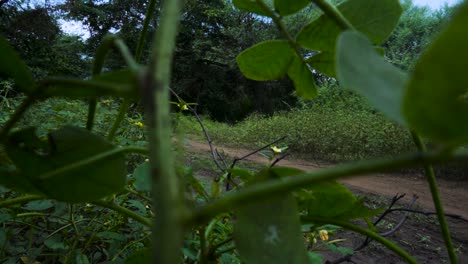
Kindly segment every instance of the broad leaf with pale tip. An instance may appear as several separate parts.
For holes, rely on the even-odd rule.
[[[284,77],[288,71],[290,65],[295,56],[295,52],[294,50],[287,41],[265,41],[251,47],[241,53],[237,57],[237,62],[240,69],[245,76],[250,79],[259,81],[274,80],[279,79]]]
[[[408,86],[404,100],[404,114],[411,127],[421,134],[433,140],[456,146],[468,143],[468,27],[468,2],[465,1],[448,26],[423,55],[416,66]]]
[[[404,72],[387,62],[375,49],[370,41],[362,34],[358,32],[348,31],[341,34],[339,38],[337,48],[336,62],[337,77],[343,87],[350,89],[359,93],[366,97],[375,107],[392,119],[404,125],[407,125],[402,112],[404,89],[407,82],[407,77]]]

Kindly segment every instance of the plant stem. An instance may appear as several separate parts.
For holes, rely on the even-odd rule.
[[[94,201],[96,202],[92,202],[92,204],[118,212],[118,213],[126,216],[133,219],[142,224],[148,227],[151,227],[151,219],[149,219],[138,214],[124,207],[118,205],[111,202],[103,201]]]
[[[119,127],[125,116],[128,109],[131,104],[131,100],[126,98],[123,102],[120,107],[119,112],[116,119],[107,136],[107,140],[110,141],[112,141]]]
[[[0,201],[0,208],[5,207],[7,207],[18,204],[22,204],[28,202],[37,200],[46,199],[44,196],[36,195],[25,195],[27,196],[23,196],[6,200],[2,201]]]
[[[433,200],[441,230],[449,257],[452,264],[458,263],[457,258],[446,220],[437,185],[433,168],[430,164],[424,164],[424,169],[427,181],[429,185]],[[426,150],[425,146],[421,139],[417,133],[411,130],[411,134],[414,142],[420,152],[425,152]]]
[[[152,15],[155,11],[156,5],[156,0],[150,0],[146,12],[142,30],[139,36],[139,38],[135,54],[135,61],[138,62],[140,61],[143,50],[144,44],[146,37],[150,21],[151,21]]]
[[[204,225],[202,225],[199,232],[200,240],[200,245],[199,262],[200,264],[204,264],[208,262],[207,261],[206,256],[207,258],[207,251],[206,253],[207,247],[207,237],[205,236],[206,228]]]
[[[352,24],[345,18],[339,10],[327,1],[325,0],[312,0],[312,2],[318,6],[325,14],[335,21],[342,30],[354,30],[354,28]]]
[[[167,0],[162,2],[162,15],[160,21],[160,26],[153,45],[153,51],[147,72],[140,81],[143,102],[145,107],[146,118],[150,151],[150,157],[152,184],[153,205],[155,206],[155,215],[152,233],[152,263],[178,263],[180,259],[180,249],[182,245],[183,233],[183,219],[186,213],[177,177],[174,168],[174,160],[171,139],[171,126],[169,98],[169,88],[171,77],[172,60],[175,47],[175,43],[182,5],[182,0]]]
[[[38,179],[42,180],[54,177],[55,176],[64,173],[68,171],[75,170],[81,167],[90,165],[91,164],[120,155],[128,153],[138,153],[147,156],[148,152],[146,148],[138,147],[125,147],[123,148],[116,148],[109,151],[103,152],[85,159],[60,168],[54,170],[41,175],[39,175]]]
[[[411,167],[433,163],[441,163],[453,160],[468,160],[468,150],[462,150],[450,157],[445,153],[421,153],[406,155],[395,158],[384,158],[365,161],[360,161],[309,172],[291,177],[272,180],[259,184],[248,186],[237,192],[232,192],[194,212],[188,220],[190,224],[198,225],[204,223],[221,212],[225,212],[243,206],[253,200],[265,199],[273,196],[290,192],[296,189],[303,188],[316,183],[328,180],[334,180],[347,177]]]
[[[330,218],[326,218],[310,216],[301,216],[301,221],[307,222],[311,222],[319,224],[331,224],[343,227],[343,228],[359,233],[377,241],[406,260],[409,263],[418,263],[415,259],[402,249],[396,245],[392,242],[377,234],[371,231],[350,223],[345,221],[338,220]]]
[[[88,109],[88,113],[86,125],[86,129],[90,131],[91,131],[94,123],[96,109],[97,107],[97,99],[95,98],[93,98],[89,100]]]
[[[27,97],[15,111],[13,114],[3,126],[1,129],[0,134],[0,142],[2,142],[3,143],[6,139],[9,132],[13,127],[21,118],[28,108],[33,104],[36,99],[36,96],[32,95],[31,95]]]
[[[155,11],[156,5],[156,0],[150,0],[148,7],[146,11],[145,18],[142,30],[139,36],[138,44],[136,49],[134,61],[139,64],[141,57],[149,25],[152,15]],[[125,98],[123,102],[120,107],[119,112],[116,119],[113,124],[108,134],[107,139],[108,141],[112,141],[114,137],[132,102],[132,100]]]

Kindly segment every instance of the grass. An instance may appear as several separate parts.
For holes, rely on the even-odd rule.
[[[233,126],[204,119],[204,123],[217,145],[251,148],[265,145],[284,135],[289,135],[283,144],[287,145],[294,152],[305,158],[336,162],[386,156],[392,156],[413,150],[410,134],[403,128],[386,120],[382,115],[364,111],[353,112],[341,109],[324,108],[320,109],[306,108],[277,113],[271,117],[254,114]],[[202,138],[202,134],[194,119],[184,115],[179,122],[179,128],[197,138]]]

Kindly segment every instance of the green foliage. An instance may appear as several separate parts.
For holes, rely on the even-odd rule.
[[[287,41],[267,41],[256,45],[244,51],[238,55],[237,60],[238,66],[247,78],[260,81],[279,79],[285,76],[288,71],[291,63],[294,59],[294,50]]]
[[[275,0],[274,3],[275,10],[282,16],[284,16],[291,15],[296,13],[311,3],[307,0],[300,0],[291,2],[286,0]]]
[[[253,202],[245,206],[238,211],[233,236],[242,260],[247,263],[307,263],[309,262],[307,253],[304,248],[295,199],[290,194]],[[269,171],[265,171],[258,177],[264,177],[269,178]]]
[[[403,125],[406,123],[403,117],[402,110],[402,101],[407,78],[403,72],[383,59],[372,47],[371,43],[361,34],[354,32],[345,32],[339,36],[338,42],[336,60],[338,78],[343,87],[359,92],[367,98],[380,110],[389,117]]]
[[[442,33],[422,57],[416,66],[408,87],[404,102],[404,113],[411,127],[425,136],[433,140],[456,146],[468,143],[468,125],[466,121],[468,117],[468,79],[464,71],[468,66],[468,52],[459,48],[468,45],[468,31],[465,25],[468,23],[468,3],[465,2],[453,18],[451,23]],[[436,108],[435,105],[444,105],[444,108]],[[436,87],[439,89],[432,89],[428,87]]]
[[[288,168],[267,168],[256,174],[236,168],[215,177],[208,188],[194,176],[193,169],[182,165],[173,167],[169,105],[170,70],[180,6],[178,1],[164,1],[162,18],[151,18],[151,11],[145,18],[145,25],[158,21],[160,29],[148,68],[140,67],[120,39],[112,35],[101,43],[93,42],[97,48],[91,80],[47,78],[21,84],[21,78],[28,77],[24,64],[6,43],[0,44],[0,55],[5,53],[12,68],[0,66],[0,74],[12,77],[20,87],[35,83],[38,90],[28,96],[2,126],[0,141],[3,150],[0,171],[1,196],[8,198],[0,201],[0,221],[8,232],[0,231],[0,251],[8,263],[18,256],[27,264],[45,256],[53,262],[84,263],[108,261],[134,263],[148,260],[150,254],[153,262],[173,263],[180,259],[180,250],[186,254],[184,260],[206,263],[220,259],[238,260],[238,255],[244,262],[308,263],[311,259],[304,246],[300,222],[315,224],[314,228],[330,223],[350,229],[378,241],[412,264],[416,261],[399,247],[375,233],[373,228],[365,229],[349,223],[349,219],[366,218],[377,213],[368,209],[343,186],[332,180],[342,177],[375,172],[379,169],[397,169],[414,164],[424,164],[430,173],[429,180],[451,262],[457,262],[443,214],[429,163],[454,158],[445,152],[421,153],[415,156],[355,163],[316,172],[305,172]],[[394,117],[400,117],[403,81],[399,71],[385,63],[371,45],[384,43],[402,11],[397,1],[348,0],[336,9],[325,1],[314,1],[325,13],[300,32],[296,41],[291,37],[282,18],[306,7],[306,1],[297,1],[293,6],[279,0],[271,4],[260,1],[234,1],[242,8],[269,16],[286,40],[267,41],[246,50],[237,57],[238,64],[247,77],[257,80],[272,80],[288,75],[294,84],[297,94],[309,98],[317,95],[310,65],[318,65],[331,74],[337,73],[340,82],[363,93],[378,109]],[[294,140],[289,145],[312,155],[328,153],[346,159],[343,153],[353,153],[352,159],[399,154],[408,147],[403,128],[386,120],[367,105],[366,111],[326,108],[318,110],[312,101],[312,106],[271,117],[272,122],[252,116],[234,139],[247,135],[252,145],[289,132]],[[422,113],[405,102],[405,116],[415,129],[414,140],[421,152],[425,149],[415,132],[421,132],[449,147],[466,143],[466,127],[456,124],[466,118],[466,89],[455,86],[467,83],[460,69],[444,72],[443,78],[435,77],[434,83],[441,85],[448,81],[449,88],[434,95],[431,84],[419,79],[421,74],[436,75],[428,63],[440,62],[446,66],[458,57],[454,47],[445,58],[444,47],[467,40],[457,35],[466,22],[463,16],[468,6],[466,2],[460,14],[423,57],[410,81],[406,99],[413,100],[421,94],[423,109],[437,102],[431,96],[441,96],[444,108],[455,118],[448,118],[449,132],[439,137],[441,126],[426,125],[435,112]],[[181,26],[179,53],[175,61],[194,57],[188,69],[209,58],[209,64],[224,67],[232,54],[225,55],[223,64],[209,57],[224,51],[211,52],[200,39],[193,40],[193,36],[217,36],[226,44],[234,35],[224,35],[223,15],[227,4],[223,1],[209,1],[217,7],[211,9],[206,1],[189,1]],[[58,96],[91,99],[86,128],[53,124],[14,128],[25,115],[29,120],[51,112],[35,113],[30,106],[37,100]],[[113,131],[106,141],[100,134],[107,131],[101,123],[96,133],[90,131],[99,110],[97,96],[117,96],[126,104],[137,96],[137,91],[142,93],[147,119],[148,143],[140,130],[145,126],[140,114],[125,118],[123,109],[114,128],[123,120],[126,126],[119,131],[115,141],[121,146],[131,144],[146,146],[118,147],[110,142],[114,137]],[[106,12],[125,14],[115,8],[133,12],[140,19],[145,4],[121,1],[115,3],[81,2],[67,1],[63,6],[80,17],[97,33],[92,37],[101,36],[116,23],[139,21],[120,16],[105,17]],[[99,75],[104,68],[110,48],[115,48],[127,68],[117,72],[121,65],[111,63],[111,72]],[[55,23],[45,9],[32,10],[52,28],[46,40],[55,41],[57,32]],[[324,67],[315,59],[304,60],[301,47],[310,48],[316,45],[325,59]],[[230,176],[241,182],[231,182],[237,191],[224,191],[223,184]],[[103,212],[88,203],[111,210],[104,223],[96,220]],[[338,39],[336,70],[332,70],[330,61]],[[140,165],[142,158],[135,154],[149,154],[150,162]],[[467,153],[459,150],[453,157],[466,160]],[[136,24],[129,23],[128,35],[138,30]],[[319,230],[320,239],[328,240],[327,230]],[[18,218],[31,219],[26,230]],[[252,137],[260,129],[269,129],[259,138]],[[309,42],[323,34],[327,32],[323,42]],[[329,242],[329,249],[349,253]],[[376,95],[381,88],[392,100]],[[67,119],[86,112],[71,113],[66,109]],[[363,146],[371,149],[369,156],[360,152]],[[36,231],[39,237],[28,242],[22,237],[34,237]],[[149,27],[145,28],[138,39],[143,40]],[[47,51],[48,46],[43,43],[35,46]],[[127,168],[134,178],[127,181]],[[125,154],[133,154],[126,165]],[[363,33],[345,31],[355,28]],[[452,73],[460,76],[451,81]],[[155,199],[146,196],[150,190]],[[102,251],[93,250],[96,243]],[[150,243],[148,227],[153,235]],[[193,230],[184,237],[184,230]],[[453,104],[455,97],[462,102]],[[120,232],[124,226],[129,233]],[[357,65],[364,59],[365,66]],[[104,111],[109,117],[112,111]]]
[[[10,177],[23,178],[36,189],[31,192],[42,194],[60,201],[73,202],[90,202],[120,191],[125,183],[125,175],[124,158],[120,155],[100,159],[92,157],[113,150],[113,146],[99,137],[83,129],[72,127],[66,127],[52,132],[48,136],[48,144],[36,137],[34,129],[27,129],[16,132],[9,137],[6,149],[9,156],[17,167],[17,171],[11,173]],[[73,165],[88,158],[95,158],[87,163],[80,166]],[[8,186],[14,190],[22,190],[24,186]]]
[[[315,85],[314,76],[306,64],[302,60],[301,58],[295,56],[288,70],[288,76],[293,82],[296,89],[297,95],[305,99],[309,99],[313,98],[317,96],[317,89]]]
[[[8,43],[5,39],[0,36],[0,56],[3,62],[0,66],[1,77],[7,77],[13,78],[15,82],[21,90],[25,92],[31,92],[34,86],[34,81],[32,76],[23,61],[19,57],[14,50]]]

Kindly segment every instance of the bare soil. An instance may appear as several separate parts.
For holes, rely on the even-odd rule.
[[[408,175],[385,173],[366,175],[340,180],[346,186],[357,195],[364,195],[374,203],[388,202],[397,194],[406,194],[405,198],[401,200],[401,206],[409,203],[413,195],[417,195],[416,208],[426,211],[435,211],[430,191],[423,175]],[[442,237],[435,217],[427,217],[413,213],[399,230],[388,237],[410,253],[421,263],[448,263],[448,259],[446,254]],[[458,215],[468,220],[468,198],[466,192],[468,185],[468,181],[450,181],[438,178],[439,191],[443,204],[446,213]],[[363,250],[356,253],[351,260],[355,263],[404,263],[400,258],[376,243],[372,244]],[[459,258],[459,263],[468,263],[468,249],[464,248],[468,245],[468,222],[462,220],[448,218],[448,223]],[[292,167],[307,171],[319,169],[324,166],[312,161],[295,159],[284,159],[279,162],[278,166]],[[340,232],[339,236],[347,239],[342,245],[351,248],[356,248],[364,239],[358,235],[347,232]],[[236,148],[222,147],[217,150],[232,158],[241,157],[251,152],[252,150]],[[194,152],[210,152],[208,144],[189,140],[189,149]],[[390,214],[384,223],[390,229],[401,217],[401,213]],[[259,154],[255,154],[245,159],[256,163],[268,165],[268,161]],[[339,258],[339,254],[325,254],[326,259],[331,260]]]

